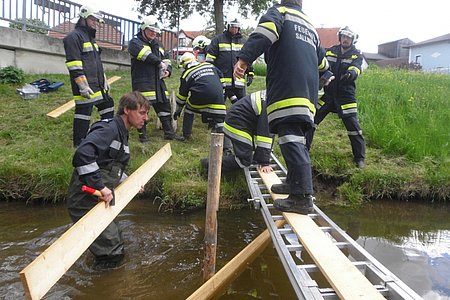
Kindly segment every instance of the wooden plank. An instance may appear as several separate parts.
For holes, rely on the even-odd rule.
[[[170,144],[167,144],[155,154],[115,189],[115,206],[110,206],[106,208],[104,202],[100,202],[78,221],[74,224],[57,240],[51,245],[39,256],[19,273],[24,287],[27,299],[41,299],[48,291],[62,276],[85,251],[100,234],[114,219],[141,189],[163,165],[172,155]]]
[[[73,100],[71,100],[67,102],[59,107],[48,113],[47,114],[48,117],[55,118],[59,117],[61,115],[66,112],[75,107],[75,101]],[[111,84],[120,79],[122,78],[118,76],[113,76],[107,80],[109,84]]]
[[[284,218],[291,226],[302,244],[337,294],[342,299],[385,299],[376,289],[372,284],[332,242],[309,216],[293,213],[283,213]],[[271,186],[282,182],[274,172],[268,174],[259,172],[262,179],[269,191]],[[281,195],[270,192],[273,199],[286,198],[288,195]]]
[[[187,300],[194,300],[213,299],[219,293],[225,289],[233,280],[237,278],[247,265],[251,263],[257,256],[261,254],[271,241],[271,238],[268,230],[266,230],[262,233],[248,245],[229,262],[224,266],[212,277],[187,298]],[[279,228],[285,224],[285,220],[281,221],[277,221],[275,225]]]

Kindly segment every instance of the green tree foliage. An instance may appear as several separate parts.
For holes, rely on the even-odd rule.
[[[26,31],[31,32],[42,34],[47,34],[49,29],[49,26],[44,22],[38,19],[27,19],[26,22]],[[9,25],[10,28],[18,29],[22,30],[22,19],[16,19],[16,21],[14,22],[10,22]]]
[[[266,10],[273,1],[265,0],[213,0],[215,1],[203,0],[192,1],[184,0],[135,0],[140,3],[138,10],[144,15],[153,15],[157,17],[161,20],[168,20],[171,27],[176,27],[179,19],[188,18],[195,10],[201,14],[207,14],[211,16],[211,19],[214,19],[216,34],[221,33],[224,29],[224,19],[223,8],[229,6],[238,7],[239,14],[244,17],[248,17],[249,14],[255,15],[259,15]]]

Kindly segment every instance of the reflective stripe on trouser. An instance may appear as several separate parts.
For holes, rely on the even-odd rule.
[[[280,149],[286,163],[288,169],[286,182],[289,183],[291,194],[299,195],[302,194],[313,194],[312,172],[309,153],[306,146],[305,133],[306,129],[302,127],[302,123],[290,123],[288,124],[279,124],[278,130]]]
[[[124,249],[121,231],[114,220],[105,229],[95,240],[90,246],[89,249],[97,258],[107,259],[111,259],[111,260],[124,255]],[[74,170],[69,187],[67,201],[69,214],[73,222],[75,223],[95,206],[98,202],[98,198],[94,196],[85,193],[81,191],[82,183],[79,181],[77,172]],[[121,172],[121,168],[118,166],[112,166],[109,170],[101,169],[101,173],[103,181],[110,189],[116,186],[119,180]]]
[[[161,117],[171,117],[171,107],[170,102],[150,102],[156,113],[159,119],[162,121]]]
[[[101,119],[108,119],[113,118],[114,114],[114,105],[113,101],[102,101],[96,104],[76,104],[75,109],[74,119],[73,126],[73,145],[77,146],[81,143],[82,139],[86,137],[89,129],[90,123],[93,107],[95,105],[100,115]]]
[[[360,161],[365,159],[365,141],[362,134],[362,131],[359,124],[358,119],[356,115],[353,115],[342,119],[343,122],[347,130],[348,135],[351,144],[353,156],[355,162]]]

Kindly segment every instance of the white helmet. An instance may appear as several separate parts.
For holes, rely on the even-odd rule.
[[[159,27],[158,21],[156,17],[152,16],[147,16],[149,17],[144,18],[142,22],[141,23],[140,28],[141,30],[145,30],[147,28],[159,34],[161,33],[161,29]]]
[[[99,22],[104,23],[103,16],[100,12],[96,11],[91,7],[86,5],[85,5],[80,8],[79,17],[86,19],[90,16],[92,16],[98,20]]]
[[[192,45],[194,49],[196,48],[205,49],[211,42],[211,40],[206,37],[202,35],[198,36],[193,40],[193,41]]]
[[[340,28],[340,30],[338,32],[339,41],[341,40],[341,36],[343,35],[351,38],[352,39],[352,43],[354,44],[356,43],[358,38],[358,34],[357,34],[351,30],[348,26],[347,26]]]
[[[197,60],[194,54],[190,52],[186,52],[179,58],[179,62],[182,67],[185,68],[187,67],[187,65]]]
[[[241,28],[241,23],[239,22],[237,18],[232,19],[228,20],[227,25],[228,28],[233,27]]]

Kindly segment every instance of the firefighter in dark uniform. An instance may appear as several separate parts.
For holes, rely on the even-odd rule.
[[[193,51],[196,58],[198,62],[202,62],[206,61],[207,49],[207,48],[211,42],[212,41],[208,38],[202,35],[195,37],[192,43]]]
[[[180,58],[181,65],[185,69],[181,76],[179,91],[177,94],[177,108],[173,116],[176,121],[181,114],[184,107],[185,109],[183,119],[183,139],[186,140],[191,136],[194,118],[194,113],[200,113],[202,117],[202,122],[207,123],[209,128],[214,132],[223,133],[223,124],[226,113],[226,107],[224,103],[223,92],[223,88],[220,81],[221,73],[215,66],[207,62],[199,63],[193,54],[188,52],[183,54]]]
[[[172,116],[169,96],[164,79],[170,76],[172,67],[168,59],[162,46],[157,39],[157,35],[161,33],[156,17],[151,16],[144,19],[140,26],[140,31],[134,38],[130,40],[128,50],[131,56],[131,65],[132,87],[133,91],[140,91],[148,100],[154,109],[161,122],[164,133],[164,139],[170,140],[177,139],[172,123]],[[146,125],[139,131],[139,138],[141,142],[145,143],[149,141],[147,134]]]
[[[130,152],[128,144],[128,132],[130,128],[141,128],[148,119],[149,102],[138,92],[133,92],[124,95],[120,100],[117,115],[112,119],[102,120],[93,124],[88,134],[75,151],[72,162],[74,169],[68,191],[68,209],[72,221],[76,222],[94,207],[100,198],[108,206],[113,197],[112,191],[124,176],[124,170],[130,160]],[[94,255],[96,259],[95,268],[111,268],[117,266],[121,261],[124,255],[124,248],[120,229],[114,220],[99,236],[91,245],[89,249]],[[100,191],[102,195],[99,199],[95,196],[82,192],[83,184]]]
[[[112,118],[114,114],[114,102],[108,93],[109,89],[100,56],[101,50],[98,46],[95,39],[96,33],[96,26],[98,22],[104,23],[102,16],[97,12],[88,6],[82,6],[79,13],[79,18],[74,30],[67,35],[63,40],[66,57],[66,65],[69,71],[71,82],[72,91],[75,103],[75,110],[73,126],[73,146],[78,146],[89,130],[91,116],[94,104],[96,106],[100,115],[101,119],[105,119]]]
[[[246,95],[246,85],[249,87],[253,80],[254,74],[251,64],[246,71],[247,75],[247,83],[244,78],[233,78],[233,67],[237,60],[237,56],[246,40],[240,32],[241,25],[237,19],[235,19],[227,23],[227,30],[213,38],[207,49],[206,61],[212,63],[223,72],[223,76],[222,81],[225,87],[225,96],[230,99],[231,103],[235,102]]]
[[[248,167],[252,164],[256,164],[261,168],[262,172],[268,173],[273,170],[269,165],[273,139],[269,131],[269,127],[266,108],[267,108],[266,99],[266,91],[257,91],[240,99],[238,102],[234,103],[228,111],[225,119],[224,128],[224,134],[231,140],[233,147],[234,155],[224,156],[222,162],[222,172],[226,173]],[[209,166],[208,159],[206,158],[201,160],[201,165],[206,170]]]
[[[274,207],[282,211],[287,211],[305,214],[313,212],[313,194],[312,173],[310,159],[305,139],[305,134],[313,125],[315,106],[317,102],[319,82],[319,70],[324,70],[328,68],[328,64],[324,56],[324,51],[320,44],[319,37],[314,27],[302,11],[302,0],[282,0],[280,4],[275,4],[261,18],[257,27],[243,47],[239,55],[239,61],[235,64],[234,75],[238,78],[242,78],[248,65],[264,52],[267,65],[267,109],[269,125],[271,133],[278,134],[281,151],[287,165],[288,171],[286,182],[278,185],[273,185],[271,189],[273,193],[289,193],[286,199],[274,199]]]
[[[355,81],[362,71],[363,57],[360,51],[355,48],[355,44],[358,36],[346,26],[340,29],[338,33],[340,44],[327,49],[326,53],[326,57],[330,65],[330,70],[334,74],[335,78],[329,85],[324,87],[324,94],[318,102],[320,107],[317,111],[314,121],[316,128],[330,112],[337,112],[347,130],[351,145],[355,164],[359,168],[363,168],[365,159],[365,141],[363,137],[361,128],[359,124],[357,112],[356,86]],[[314,128],[308,135],[308,147],[312,142]]]

